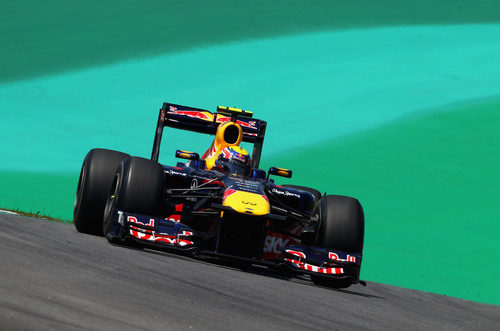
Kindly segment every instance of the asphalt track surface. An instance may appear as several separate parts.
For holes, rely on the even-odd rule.
[[[500,329],[500,307],[434,294],[369,282],[367,288],[357,285],[345,290],[337,290],[315,286],[305,277],[289,279],[260,268],[240,269],[224,265],[161,252],[126,248],[112,245],[102,238],[77,233],[73,225],[10,215],[0,214],[0,329],[191,329],[237,329],[250,330],[273,329],[481,329]]]

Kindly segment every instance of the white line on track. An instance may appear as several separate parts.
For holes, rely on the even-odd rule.
[[[17,215],[18,215],[18,213],[6,210],[0,209],[0,213],[8,214]]]

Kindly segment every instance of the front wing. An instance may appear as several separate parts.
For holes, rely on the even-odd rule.
[[[106,235],[107,239],[112,242],[127,241],[125,240],[133,239],[140,243],[148,244],[152,244],[159,248],[163,247],[168,248],[175,248],[184,250],[189,249],[194,249],[198,246],[195,243],[195,232],[182,223],[171,220],[166,220],[137,214],[133,214],[118,210],[112,216],[110,229]]]
[[[184,251],[191,250],[198,254],[206,253],[212,255],[218,255],[213,251],[203,251],[200,247],[200,242],[202,235],[197,233],[186,225],[171,219],[167,220],[137,214],[133,214],[118,210],[112,216],[110,229],[106,235],[107,239],[112,242],[124,242],[132,239],[138,243],[160,249],[165,248]],[[273,262],[277,265],[285,265],[295,272],[301,274],[320,275],[325,277],[340,278],[351,277],[355,283],[358,279],[362,258],[361,254],[357,254],[304,245],[293,245],[280,248],[282,255]],[[255,263],[262,263],[268,265],[269,261],[251,261]],[[219,255],[227,257],[226,253]]]

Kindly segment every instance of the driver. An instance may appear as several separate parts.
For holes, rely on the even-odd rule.
[[[233,146],[229,146],[222,149],[215,163],[215,169],[225,172],[246,177],[250,176],[251,166],[251,159],[249,153],[244,149],[238,146],[234,145]]]

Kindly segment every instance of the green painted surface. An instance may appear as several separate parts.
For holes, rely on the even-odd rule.
[[[465,25],[461,26],[419,26],[324,32],[259,40],[209,47],[188,52],[130,61],[108,66],[0,85],[0,112],[4,129],[0,131],[0,140],[11,142],[0,146],[0,169],[76,172],[88,150],[94,146],[121,150],[135,155],[149,156],[159,107],[163,101],[168,101],[213,109],[219,104],[241,106],[253,111],[270,123],[264,150],[264,158],[297,146],[305,146],[378,126],[406,115],[500,94],[500,66],[492,59],[500,57],[500,25]],[[175,149],[182,148],[198,151],[210,143],[210,137],[178,131],[166,133],[163,151],[164,160],[171,162]],[[290,132],[301,132],[305,139]]]
[[[178,51],[195,47],[230,41],[338,28],[424,24],[452,24],[498,22],[500,18],[497,1],[483,0],[468,1],[442,0],[396,1],[392,0],[308,1],[267,1],[263,0],[245,1],[222,0],[200,1],[151,0],[138,2],[134,0],[79,0],[73,1],[53,0],[45,1],[20,0],[16,1],[0,1],[0,82],[73,69],[106,64],[120,60]]]
[[[357,197],[364,207],[366,219],[365,252],[362,276],[372,280],[500,305],[500,288],[494,285],[495,280],[500,278],[498,234],[500,230],[500,210],[497,205],[500,194],[500,178],[498,174],[500,159],[500,99],[400,121],[377,129],[296,151],[288,156],[282,156],[268,164],[296,169],[293,182],[315,187],[323,192]],[[310,162],[329,165],[320,176],[308,166]]]
[[[57,219],[72,220],[73,212],[73,204],[78,180],[79,172],[73,173],[40,173],[35,170],[31,172],[7,171],[0,171],[0,181],[1,185],[0,196],[0,208],[5,208],[15,210],[20,210],[46,216],[50,216]]]

